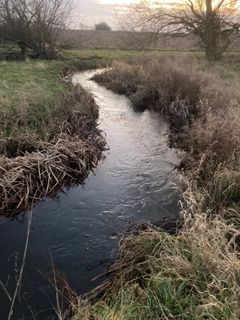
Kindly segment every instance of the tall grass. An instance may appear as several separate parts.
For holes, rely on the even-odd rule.
[[[151,57],[146,56],[141,58],[129,59],[129,62],[116,62],[113,66],[112,70],[96,75],[94,78],[97,82],[118,93],[127,95],[130,99],[134,107],[141,110],[150,109],[159,112],[164,115],[171,125],[174,131],[179,131],[185,126],[190,125],[192,121],[198,118],[209,109],[217,112],[221,109],[224,109],[229,103],[230,94],[228,94],[224,88],[224,84],[211,74],[200,70],[199,71],[198,60],[193,59],[190,62],[183,58],[165,58]]]
[[[230,169],[239,166],[240,142],[240,108],[237,102],[236,96],[233,96],[231,91],[226,88],[226,84],[212,72],[203,71],[207,66],[202,62],[196,59],[188,60],[181,58],[160,58],[148,56],[133,61],[116,63],[111,70],[97,75],[93,78],[110,89],[129,97],[134,107],[138,109],[149,109],[161,113],[170,124],[169,141],[171,145],[186,151],[183,161],[191,160],[187,163],[182,163],[182,167],[197,168],[198,178],[203,182],[209,180],[220,165],[226,166]]]
[[[82,306],[73,320],[92,319],[102,320],[111,319],[133,320],[172,319],[196,320],[205,319],[239,319],[240,315],[239,301],[240,297],[239,276],[240,265],[239,254],[234,245],[236,235],[238,235],[238,231],[233,229],[217,218],[209,221],[205,214],[196,215],[191,222],[187,221],[177,236],[172,236],[153,227],[137,235],[128,235],[120,242],[120,257],[113,267],[116,271],[114,281],[109,283],[105,294],[101,300],[92,305]]]

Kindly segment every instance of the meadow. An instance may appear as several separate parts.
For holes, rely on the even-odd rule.
[[[127,96],[136,110],[141,111],[148,109],[161,114],[169,124],[169,145],[177,149],[181,160],[178,170],[180,186],[182,190],[181,212],[176,234],[171,235],[160,228],[149,225],[143,230],[127,233],[120,239],[118,260],[107,271],[114,276],[100,288],[90,294],[87,299],[81,297],[68,302],[74,320],[153,319],[226,319],[236,320],[240,318],[240,270],[239,250],[240,182],[240,104],[239,83],[240,60],[237,53],[228,53],[221,62],[207,63],[201,53],[152,52],[147,54],[141,51],[107,50],[74,50],[65,52],[66,61],[45,61],[1,62],[0,84],[1,142],[0,170],[1,174],[0,184],[1,214],[12,216],[28,208],[34,203],[49,195],[56,195],[63,186],[82,182],[101,158],[105,142],[97,128],[98,109],[92,97],[80,87],[74,89],[67,81],[71,73],[86,69],[108,66],[113,67],[93,79],[113,91]]]

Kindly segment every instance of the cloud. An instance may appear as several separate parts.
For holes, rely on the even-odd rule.
[[[72,23],[77,29],[81,23],[93,27],[97,23],[104,21],[109,24],[116,29],[118,24],[116,16],[116,9],[119,13],[122,7],[126,7],[124,4],[120,5],[115,5],[109,2],[101,2],[98,0],[74,0],[74,6]]]

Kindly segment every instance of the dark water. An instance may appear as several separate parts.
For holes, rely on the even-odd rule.
[[[168,148],[166,141],[166,125],[157,114],[147,112],[137,113],[133,110],[125,97],[117,95],[89,80],[93,73],[86,72],[73,77],[74,83],[79,83],[90,90],[94,95],[100,110],[100,128],[105,132],[110,151],[106,151],[106,157],[99,165],[94,174],[90,175],[85,185],[72,188],[59,196],[56,200],[48,200],[36,206],[33,211],[33,219],[29,247],[21,292],[21,302],[18,297],[13,319],[34,319],[32,311],[37,319],[47,319],[53,313],[51,305],[55,305],[54,292],[42,275],[51,269],[50,260],[50,253],[53,258],[55,266],[64,273],[71,286],[81,294],[99,284],[90,280],[100,273],[104,271],[114,256],[118,240],[116,234],[123,231],[133,222],[138,222],[143,220],[158,223],[163,217],[175,217],[178,211],[178,192],[174,183],[173,167],[178,161],[175,151]],[[20,266],[26,235],[28,214],[12,221],[4,219],[0,220],[0,280],[4,283],[11,294],[16,283],[15,276]],[[5,293],[0,286],[0,320],[6,320],[10,304]]]

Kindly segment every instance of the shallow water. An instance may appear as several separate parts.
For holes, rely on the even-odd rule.
[[[33,217],[28,254],[25,268],[21,293],[21,302],[18,298],[13,319],[34,319],[33,312],[36,319],[51,319],[52,311],[52,306],[55,302],[54,293],[42,275],[51,269],[50,256],[52,256],[55,266],[64,273],[71,286],[79,293],[84,293],[99,284],[100,280],[93,282],[93,278],[105,270],[116,254],[117,244],[118,239],[117,234],[127,229],[131,223],[149,221],[156,224],[164,218],[175,217],[179,209],[177,205],[179,194],[174,183],[173,167],[179,162],[175,151],[167,147],[167,125],[157,114],[146,111],[137,113],[132,108],[127,98],[115,94],[89,80],[94,72],[86,72],[73,76],[73,83],[79,83],[93,93],[100,110],[99,125],[105,134],[110,150],[105,153],[106,157],[99,165],[94,174],[90,174],[85,185],[71,188],[54,200],[49,199],[33,208]],[[0,269],[0,279],[12,295],[15,283],[15,276],[20,267],[26,236],[28,215],[23,215],[14,220],[0,219],[0,254],[1,258]],[[9,302],[6,295],[0,285],[0,320],[8,319]]]

